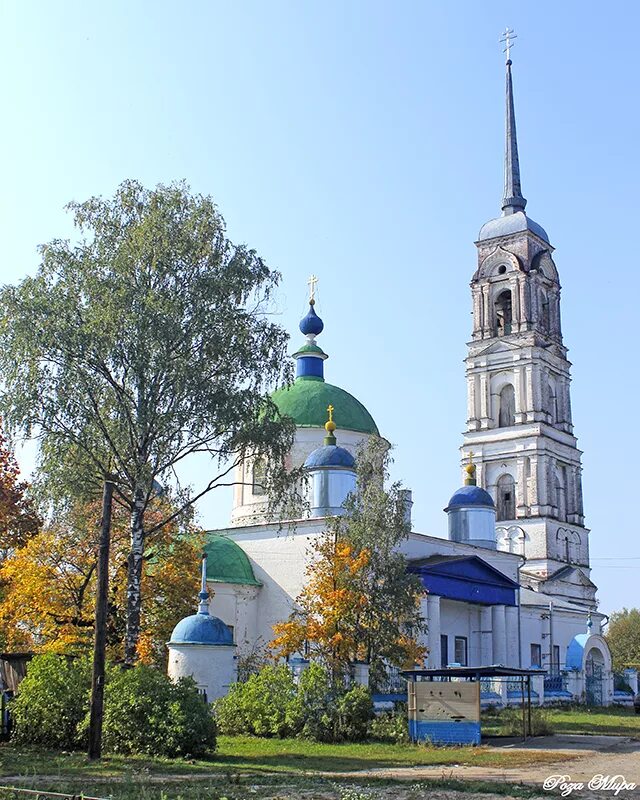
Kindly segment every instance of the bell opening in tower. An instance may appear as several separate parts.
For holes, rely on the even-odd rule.
[[[502,336],[511,334],[512,330],[512,299],[511,290],[508,289],[501,292],[496,299],[495,304],[495,332],[497,336]]]

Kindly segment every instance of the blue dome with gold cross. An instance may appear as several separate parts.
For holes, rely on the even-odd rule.
[[[298,427],[322,428],[325,422],[327,406],[332,405],[340,410],[340,429],[378,436],[379,432],[376,423],[365,406],[346,390],[326,382],[324,376],[324,361],[329,357],[316,342],[316,337],[324,330],[324,323],[315,310],[315,300],[312,295],[309,300],[309,310],[300,323],[300,329],[307,341],[292,355],[296,362],[296,378],[293,385],[276,390],[271,396],[281,414],[292,417]]]

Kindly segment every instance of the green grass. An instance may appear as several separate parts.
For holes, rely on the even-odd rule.
[[[532,709],[535,715],[540,715],[550,726],[554,734],[610,735],[623,736],[640,739],[640,715],[636,715],[633,709],[624,707],[602,707],[569,706],[556,708]],[[502,710],[489,710],[482,712],[482,730],[484,736],[503,736],[520,735],[521,709],[511,708]]]
[[[599,707],[587,708],[583,707],[553,708],[548,710],[549,719],[553,727],[555,733],[613,735],[625,736],[640,740],[640,715],[635,714],[633,708],[619,707]]]
[[[0,775],[58,775],[99,777],[122,776],[132,773],[150,775],[187,775],[226,773],[276,773],[303,774],[311,772],[335,773],[393,767],[465,765],[515,767],[552,760],[553,756],[532,752],[514,752],[481,747],[442,748],[405,744],[363,743],[324,744],[298,739],[263,739],[245,736],[232,737],[220,736],[217,751],[210,759],[168,759],[107,755],[99,762],[89,762],[83,753],[59,753],[17,747],[9,744],[0,746]]]
[[[178,784],[158,782],[152,785],[135,780],[119,784],[87,783],[62,786],[59,782],[37,784],[38,791],[83,792],[77,797],[86,796],[116,800],[250,800],[341,800],[423,800],[437,790],[460,793],[461,800],[469,793],[480,799],[487,794],[516,798],[539,798],[539,792],[536,787],[484,781],[472,782],[443,778],[412,783],[386,780],[343,780],[339,782],[325,778],[280,778],[276,781],[256,783],[252,781],[229,782],[218,779],[197,782],[187,779]],[[16,792],[0,790],[0,800],[27,800],[31,796]]]

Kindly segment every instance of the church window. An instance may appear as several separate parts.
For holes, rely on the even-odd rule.
[[[467,637],[456,636],[454,642],[454,662],[463,666],[467,666],[468,651],[467,644]]]
[[[500,265],[498,269],[498,274],[502,274],[501,275],[506,273],[507,269],[505,265]]]
[[[499,408],[498,423],[499,427],[507,427],[515,424],[515,394],[513,385],[507,384],[501,389],[499,400]]]
[[[252,479],[252,492],[254,496],[260,496],[265,494],[264,484],[266,473],[266,465],[264,459],[258,458],[253,462]]]
[[[541,326],[543,330],[548,331],[550,327],[550,320],[549,301],[547,296],[544,291],[540,291],[539,297],[540,309],[540,318]]]
[[[530,647],[531,663],[531,667],[541,667],[542,655],[542,649],[540,644],[536,643],[531,643]]]
[[[557,518],[560,520],[566,520],[567,513],[566,492],[566,467],[563,466],[559,468],[556,474],[555,491],[556,489],[556,498]]]
[[[501,336],[510,334],[512,331],[512,296],[510,290],[504,290],[497,297],[495,303],[495,313],[496,335]]]
[[[449,662],[448,651],[448,636],[445,634],[441,634],[440,638],[441,654],[441,668],[446,668]]]
[[[513,477],[507,473],[498,478],[497,487],[496,518],[498,521],[515,519],[515,482]]]
[[[558,406],[557,389],[555,384],[553,381],[549,381],[549,412],[551,419],[551,423],[557,423],[559,418],[558,415]]]
[[[560,670],[560,645],[553,645],[552,659],[552,663],[551,668],[553,673],[558,674]]]

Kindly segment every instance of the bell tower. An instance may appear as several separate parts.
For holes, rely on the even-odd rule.
[[[478,482],[495,500],[498,548],[521,554],[527,559],[522,571],[523,583],[544,592],[544,582],[561,571],[568,576],[566,595],[593,603],[596,589],[589,579],[588,531],[584,526],[581,480],[581,455],[573,430],[570,397],[570,364],[563,341],[560,312],[560,282],[547,232],[525,213],[526,202],[521,187],[512,80],[512,64],[509,54],[510,40],[507,34],[504,187],[500,216],[483,225],[476,243],[479,264],[472,279],[473,329],[466,362],[468,417],[461,454],[464,465],[472,452],[477,468]]]

